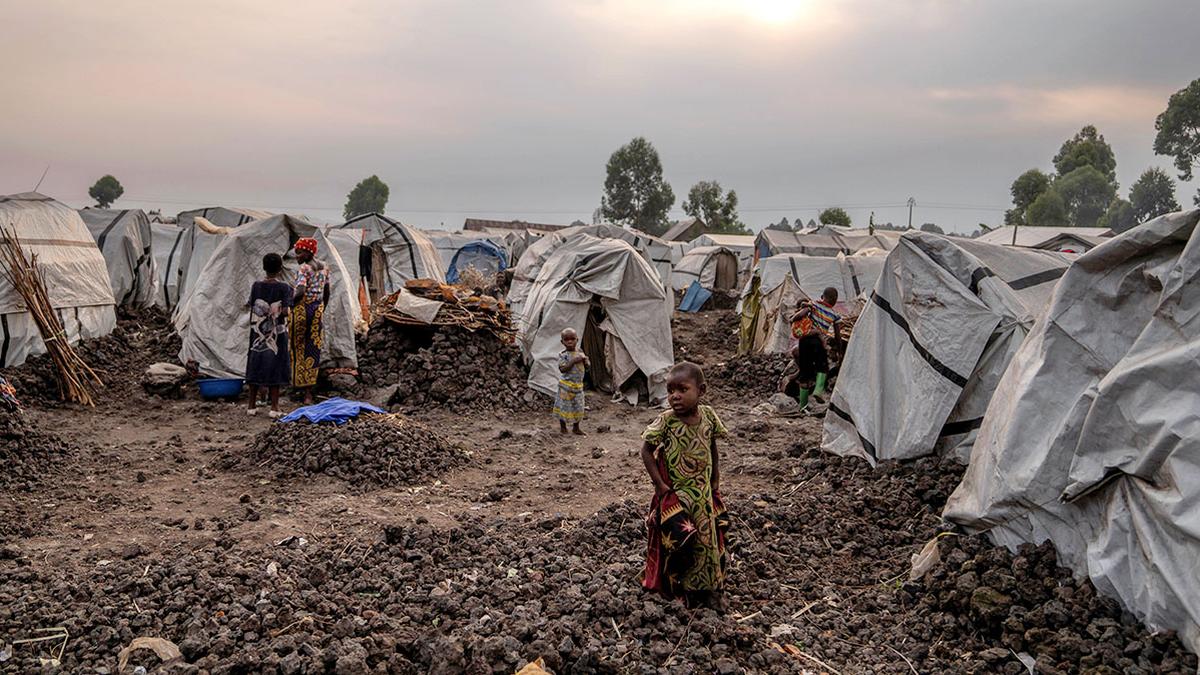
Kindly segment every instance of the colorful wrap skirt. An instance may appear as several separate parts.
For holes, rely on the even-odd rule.
[[[323,302],[302,302],[292,308],[290,324],[292,371],[292,386],[301,388],[316,386],[323,343],[323,326],[322,319],[325,306]]]

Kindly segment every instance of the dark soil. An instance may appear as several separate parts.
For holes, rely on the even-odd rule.
[[[13,491],[34,489],[42,478],[54,473],[76,452],[76,448],[53,432],[43,429],[19,410],[13,411],[0,411],[0,490]],[[0,523],[0,528],[7,528],[16,523]]]
[[[757,403],[765,400],[778,391],[782,377],[793,366],[790,356],[786,354],[748,354],[734,357],[714,368],[708,376],[710,387],[716,390],[719,394],[727,397],[748,399]]]

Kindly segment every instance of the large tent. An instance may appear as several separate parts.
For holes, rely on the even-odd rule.
[[[674,266],[672,272],[672,288],[677,291],[684,291],[696,281],[703,289],[711,291],[732,291],[738,288],[738,259],[736,253],[719,246],[694,247],[686,252]]]
[[[70,343],[75,343],[82,338],[94,338],[109,334],[116,325],[115,303],[104,258],[77,211],[51,198],[36,192],[0,196],[0,224],[18,237],[27,255],[36,255],[49,298]],[[35,321],[6,275],[0,275],[0,368],[21,365],[29,356],[46,352],[45,345]]]
[[[173,224],[161,223],[151,223],[152,252],[155,262],[157,281],[155,300],[157,305],[173,312],[180,302],[180,285],[182,281],[182,263],[184,243],[186,231]]]
[[[910,231],[887,257],[870,298],[855,326],[825,421],[823,447],[839,455],[858,455],[871,462],[953,452],[960,460],[967,461],[974,438],[996,385],[1036,318],[1045,311],[1055,284],[1069,266],[1066,255],[1034,249],[1017,249]]]
[[[185,229],[191,226],[197,216],[201,216],[216,227],[228,228],[239,227],[250,222],[267,218],[275,214],[263,210],[232,207],[214,206],[179,212],[175,223],[180,227]]]
[[[1083,241],[1108,238],[1112,236],[1112,232],[1109,228],[1099,227],[1010,226],[1002,226],[991,230],[978,237],[975,241],[1000,245],[1009,245],[1033,248],[1046,248],[1046,244],[1065,236],[1078,238]]]
[[[318,242],[318,257],[330,267],[330,298],[324,313],[324,342],[321,367],[356,367],[355,328],[361,317],[355,291],[357,284],[347,271],[336,249],[321,229],[296,216],[278,215],[226,231],[178,312],[175,323],[184,343],[180,356],[182,362],[196,361],[204,374],[217,377],[243,377],[250,327],[246,300],[253,282],[262,277],[262,257],[269,252],[284,255],[285,267],[284,280],[291,282],[297,268],[293,245],[301,237],[315,237]]]
[[[812,256],[835,256],[839,254],[850,255],[874,249],[889,251],[895,247],[901,233],[896,231],[884,230],[875,230],[873,234],[868,230],[858,230],[822,225],[816,229],[797,232],[782,230],[764,229],[756,236],[756,249],[759,259],[782,254],[804,254]]]
[[[430,229],[422,231],[432,243],[440,259],[443,272],[448,272],[455,256],[461,248],[469,243],[481,240],[486,240],[499,247],[504,248],[504,238],[500,236],[494,236],[484,232],[476,231],[451,231]]]
[[[419,230],[405,225],[382,214],[372,213],[358,216],[333,229],[345,231],[362,231],[360,245],[367,250],[358,256],[360,273],[368,279],[369,288],[378,295],[388,295],[400,290],[408,280],[422,278],[433,279],[440,282],[445,280],[444,271],[436,249],[428,236]],[[345,263],[347,256],[343,251],[342,258]]]
[[[673,362],[670,317],[670,300],[656,272],[641,254],[628,243],[618,239],[603,239],[576,233],[547,257],[532,285],[520,324],[520,344],[530,364],[529,387],[553,396],[559,379],[558,356],[562,350],[559,333],[567,327],[577,330],[582,350],[592,359],[590,375],[595,386],[635,403],[640,389],[637,374],[642,373],[651,402],[664,400],[666,374]]]
[[[95,240],[105,259],[112,291],[118,305],[133,307],[148,307],[154,305],[158,282],[156,265],[152,250],[153,239],[149,220],[145,212],[139,209],[118,210],[88,208],[79,212],[82,219]]]
[[[508,266],[508,257],[504,248],[486,239],[481,239],[467,242],[455,252],[446,270],[446,279],[448,283],[455,284],[460,283],[463,273],[468,269],[472,269],[479,273],[486,279],[493,279],[497,273],[505,271]]]
[[[1101,593],[1113,596],[1153,630],[1174,629],[1192,650],[1200,650],[1200,586],[1197,582],[1200,545],[1200,381],[1194,376],[1200,356],[1200,298],[1195,291],[1200,275],[1200,209],[1160,217],[1121,234],[1080,257],[1061,280],[1044,319],[1035,326],[997,388],[963,480],[946,505],[945,517],[1009,547],[1052,540],[1062,563],[1081,575],[1087,574]]]
[[[683,254],[694,248],[708,246],[720,246],[732,251],[739,257],[739,274],[748,274],[753,262],[755,250],[755,235],[737,235],[705,233],[687,243],[683,248]]]
[[[839,294],[838,311],[844,315],[856,315],[861,305],[858,299],[873,288],[884,265],[884,256],[876,255],[824,257],[790,254],[761,258],[744,286],[738,308],[740,318],[739,353],[785,353],[791,348],[790,318],[802,299],[816,300],[829,286],[837,289]]]

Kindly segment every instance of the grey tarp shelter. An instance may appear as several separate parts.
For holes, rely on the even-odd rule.
[[[685,291],[694,282],[699,282],[702,288],[712,291],[732,291],[738,288],[738,273],[739,261],[736,253],[719,246],[694,247],[687,251],[673,267],[672,274],[672,288],[677,291]]]
[[[876,249],[887,252],[895,247],[901,233],[895,231],[875,230],[873,234],[869,230],[842,228],[823,225],[813,230],[794,232],[782,230],[763,229],[756,237],[757,254],[759,259],[780,254],[804,254],[814,256],[835,256],[839,254],[853,255],[853,254]]]
[[[252,283],[262,277],[262,257],[268,253],[284,254],[285,269],[283,280],[292,282],[297,267],[293,245],[301,237],[312,237],[318,240],[319,257],[330,269],[330,297],[324,313],[324,343],[321,367],[356,367],[355,330],[361,323],[361,315],[355,292],[357,284],[347,271],[336,249],[321,229],[298,216],[278,215],[228,230],[222,235],[208,263],[198,276],[193,288],[177,312],[175,324],[183,342],[180,358],[182,362],[196,361],[204,374],[217,377],[244,377],[250,328],[247,301]]]
[[[182,281],[182,258],[186,231],[173,224],[161,223],[151,223],[152,251],[155,261],[157,280],[157,285],[154,303],[172,313],[180,302],[180,285]]]
[[[177,214],[176,224],[181,228],[187,228],[192,225],[196,216],[202,216],[216,227],[229,228],[238,227],[253,221],[267,218],[275,214],[264,210],[235,207],[213,206],[184,211]]]
[[[27,255],[36,255],[50,301],[70,343],[75,344],[81,339],[101,337],[110,334],[116,324],[115,303],[104,258],[85,224],[76,210],[40,193],[30,192],[0,196],[0,225],[15,233]],[[0,273],[0,368],[21,365],[29,356],[45,353],[46,348],[35,321],[6,275]]]
[[[1200,209],[1160,217],[1124,232],[1078,258],[1060,282],[1046,315],[1036,324],[997,387],[964,477],[946,505],[944,517],[1012,548],[1024,542],[1053,541],[1061,563],[1090,578],[1100,593],[1114,597],[1153,630],[1174,629],[1191,650],[1200,650],[1200,442],[1200,294]]]
[[[996,385],[1036,318],[1045,310],[1055,284],[1068,267],[1068,256],[1048,251],[997,246],[909,230],[886,259],[877,282],[855,326],[824,424],[823,448],[836,454],[861,456],[870,462],[951,453],[965,462]]]
[[[856,316],[861,310],[863,297],[874,287],[886,259],[882,255],[840,256],[834,257],[784,254],[760,259],[743,287],[737,310],[739,314],[739,353],[786,353],[792,346],[791,317],[802,299],[817,300],[827,287],[837,288],[839,295],[837,309],[843,316]]]
[[[666,374],[673,363],[670,317],[672,300],[652,266],[631,244],[619,239],[602,239],[579,233],[568,238],[545,260],[528,294],[526,309],[519,322],[519,343],[530,364],[529,387],[548,395],[554,395],[559,377],[558,358],[562,350],[560,334],[564,328],[574,328],[580,336],[581,348],[592,357],[591,377],[600,388],[636,404],[638,394],[636,374],[642,373],[651,402],[662,401],[666,395]]]
[[[105,259],[112,291],[118,305],[132,307],[149,307],[155,304],[158,282],[156,261],[152,253],[153,239],[149,220],[145,212],[139,209],[96,209],[88,208],[79,211],[80,215]]]
[[[333,229],[340,230],[363,230],[361,243],[366,249],[366,255],[360,258],[365,262],[370,261],[370,266],[359,265],[364,275],[369,268],[369,286],[376,294],[389,295],[403,288],[406,281],[422,278],[445,282],[444,267],[432,240],[423,232],[399,222],[382,214],[370,213],[355,217]],[[343,262],[347,256],[343,253]]]

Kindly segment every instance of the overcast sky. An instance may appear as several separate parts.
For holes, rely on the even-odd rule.
[[[743,219],[755,229],[782,217],[812,219],[822,205],[844,205],[862,226],[873,209],[878,221],[905,222],[909,195],[918,201],[913,223],[933,222],[959,231],[1001,222],[1012,178],[1031,166],[1046,168],[1061,142],[1087,123],[1096,124],[1115,149],[1122,192],[1149,166],[1172,167],[1153,153],[1154,121],[1170,95],[1200,75],[1200,3],[1193,0],[877,0],[517,0],[345,1],[312,4],[278,0],[0,2],[0,194],[30,190],[49,164],[41,191],[79,207],[88,203],[87,187],[104,172],[118,176],[127,191],[117,206],[178,210],[220,204],[302,213],[323,221],[338,221],[347,191],[364,176],[377,173],[392,189],[387,212],[415,225],[458,229],[466,216],[558,223],[590,219],[602,192],[605,162],[614,149],[640,134],[655,143],[677,197],[675,217],[691,183],[710,178],[738,191]],[[1189,206],[1196,184],[1179,186],[1178,201]]]

